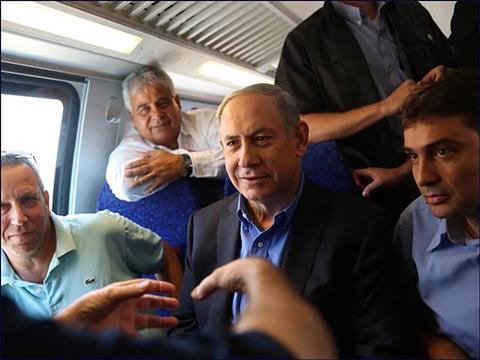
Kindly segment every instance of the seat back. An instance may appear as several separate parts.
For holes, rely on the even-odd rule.
[[[358,192],[358,189],[355,185],[352,179],[350,170],[347,166],[340,149],[336,141],[326,141],[309,144],[306,154],[302,157],[302,169],[305,176],[318,185],[331,190],[343,192]]]
[[[181,178],[159,191],[147,197],[135,202],[129,202],[117,199],[106,182],[99,192],[97,200],[97,211],[106,209],[119,214],[156,233],[166,240],[169,245],[174,248],[181,260],[185,254],[188,221],[191,214],[195,211],[223,197],[223,180],[188,178]]]
[[[323,142],[309,144],[306,153],[302,158],[301,162],[304,175],[313,182],[318,185],[331,190],[343,192],[359,192],[358,188],[354,184],[351,176],[351,172],[348,168],[345,162],[340,149],[336,141],[325,141]],[[227,176],[225,180],[224,196],[227,196],[237,191]]]

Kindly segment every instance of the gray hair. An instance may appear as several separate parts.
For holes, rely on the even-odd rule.
[[[255,93],[265,95],[271,96],[276,104],[287,134],[291,134],[294,127],[298,122],[300,118],[300,115],[294,99],[285,91],[278,86],[264,83],[258,83],[238,90],[226,96],[217,109],[217,117],[221,122],[221,116],[226,105],[234,98],[243,95]]]
[[[34,161],[33,156],[32,157],[25,155],[12,152],[13,153],[6,152],[2,152],[1,157],[1,169],[9,167],[14,167],[18,166],[25,165],[32,169],[37,179],[38,186],[43,194],[45,190],[42,180],[40,176],[39,170],[37,166]]]
[[[176,91],[172,81],[168,74],[163,69],[150,66],[143,66],[128,75],[122,82],[122,93],[124,102],[127,109],[130,113],[132,111],[130,97],[134,93],[139,90],[144,88],[148,85],[155,85],[167,88],[167,89],[172,97],[176,97]]]

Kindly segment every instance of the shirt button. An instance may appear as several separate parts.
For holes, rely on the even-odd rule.
[[[259,248],[263,248],[264,244],[264,243],[260,241],[257,243],[257,247]]]
[[[35,292],[37,295],[41,293],[42,291],[42,289],[38,287],[39,288],[35,288]]]

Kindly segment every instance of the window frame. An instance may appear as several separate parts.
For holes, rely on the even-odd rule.
[[[63,215],[68,214],[72,172],[75,147],[80,116],[80,97],[76,89],[70,82],[87,83],[87,78],[51,71],[2,62],[1,67],[1,93],[4,94],[55,99],[61,101],[63,105],[63,112],[55,167],[54,186],[52,197],[52,209],[56,214]],[[52,90],[52,97],[42,93],[46,88]]]

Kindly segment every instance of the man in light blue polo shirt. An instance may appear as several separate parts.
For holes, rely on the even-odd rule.
[[[34,317],[49,317],[73,302],[85,293],[100,288],[113,282],[139,277],[143,273],[151,273],[162,272],[171,275],[181,270],[172,249],[155,234],[116,214],[106,211],[95,214],[84,214],[68,216],[57,216],[49,210],[49,194],[45,190],[33,159],[25,154],[2,152],[1,161],[1,229],[2,233],[1,248],[1,293],[10,298],[26,313]]]
[[[404,108],[403,119],[406,152],[410,159],[414,178],[422,194],[404,211],[396,227],[395,238],[405,267],[404,271],[418,290],[413,296],[419,295],[416,308],[429,309],[416,316],[427,354],[432,358],[463,358],[467,356],[476,358],[480,356],[479,315],[479,222],[480,206],[478,197],[479,179],[479,133],[477,108],[478,100],[478,75],[471,72],[456,70],[449,72],[440,80],[429,87],[421,89],[410,97]],[[430,317],[433,321],[424,321]]]

